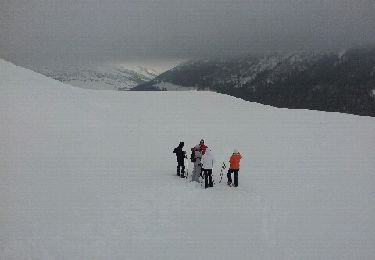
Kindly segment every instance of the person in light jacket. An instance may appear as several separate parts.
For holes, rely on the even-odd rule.
[[[194,168],[192,174],[192,181],[200,182],[200,178],[202,170],[201,167],[201,159],[202,155],[199,144],[193,148],[192,147],[194,159],[193,161],[194,163]]]
[[[205,188],[212,187],[213,187],[212,175],[212,171],[215,160],[212,154],[210,149],[206,149],[206,152],[203,154],[201,162],[204,175],[205,183]]]

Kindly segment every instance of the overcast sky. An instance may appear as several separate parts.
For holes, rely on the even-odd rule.
[[[331,49],[336,50],[359,45],[375,44],[375,0],[0,0],[0,57],[19,63],[28,62],[41,63],[49,61],[70,63],[86,61],[101,62],[132,60],[152,60],[185,59],[224,55],[234,55],[245,53],[282,51]]]

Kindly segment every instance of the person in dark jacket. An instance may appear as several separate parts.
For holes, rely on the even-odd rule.
[[[186,153],[184,150],[183,152],[184,142],[180,142],[179,146],[175,148],[174,147],[173,153],[177,154],[176,155],[177,163],[178,163],[177,168],[177,176],[179,176],[182,178],[186,177],[185,176],[185,169],[184,160],[186,157]]]

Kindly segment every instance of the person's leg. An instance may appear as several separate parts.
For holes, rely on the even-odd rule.
[[[209,187],[213,187],[212,173],[212,169],[211,168],[208,172],[209,178]]]
[[[180,166],[178,164],[177,169],[177,176],[180,176]]]
[[[232,180],[231,175],[232,171],[230,168],[227,173],[228,183],[227,181],[228,185],[232,183]]]
[[[179,177],[184,178],[185,176],[185,167],[183,163],[181,166],[181,176]]]
[[[197,159],[194,163],[194,175],[192,179],[193,181],[200,182],[200,176],[202,176],[201,173],[202,169],[201,168],[200,163]]]
[[[234,170],[234,186],[237,187],[238,185],[238,176],[239,170]]]
[[[196,175],[197,173],[197,165],[195,161],[194,164],[194,165],[192,173],[192,181],[198,181],[198,179]]]
[[[209,183],[208,178],[209,178],[208,174],[208,170],[205,170],[204,168],[203,172],[205,181],[205,188],[208,188],[209,187]]]
[[[178,166],[179,170],[178,171],[178,176],[179,174],[181,178],[184,178],[185,168],[184,164],[184,160],[179,159],[178,162]]]

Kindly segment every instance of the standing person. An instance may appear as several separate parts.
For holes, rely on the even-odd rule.
[[[215,161],[210,149],[206,149],[206,151],[202,156],[202,167],[204,175],[205,183],[205,188],[212,187],[213,187],[212,174],[213,165]]]
[[[202,138],[200,141],[199,148],[200,146],[200,150],[203,156],[204,153],[205,155],[206,150],[208,147],[204,144],[204,140]]]
[[[180,142],[178,147],[174,148],[173,153],[177,154],[176,155],[177,163],[178,163],[177,168],[177,176],[179,176],[182,178],[184,178],[185,171],[184,158],[186,158],[186,152],[181,149],[184,147],[184,142]]]
[[[208,147],[204,144],[204,140],[202,139],[201,139],[199,145],[198,143],[195,147],[191,148],[192,153],[191,156],[191,160],[194,164],[194,169],[192,175],[192,181],[200,182],[200,177],[204,177],[202,175],[202,167],[201,160],[202,156],[206,150],[207,148]]]
[[[192,181],[200,182],[199,176],[200,178],[202,170],[201,167],[201,159],[202,155],[201,150],[199,145],[194,146],[196,147],[191,148],[192,152],[192,158],[191,156],[192,161],[194,164],[194,168],[192,174]]]
[[[240,167],[240,161],[242,157],[240,153],[239,153],[237,149],[234,149],[234,151],[229,161],[230,163],[230,167],[227,173],[228,182],[226,183],[230,186],[232,185],[232,181],[231,174],[233,171],[234,175],[234,182],[233,186],[236,187],[238,186],[238,175]]]

